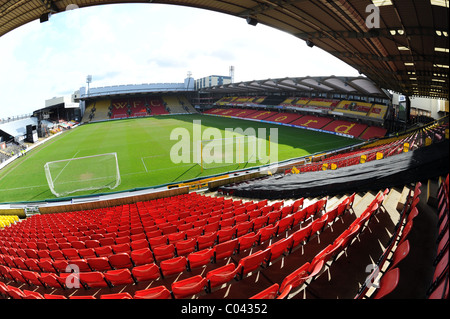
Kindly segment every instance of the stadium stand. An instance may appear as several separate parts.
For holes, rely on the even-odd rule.
[[[353,101],[343,100],[333,109],[336,111],[338,111],[343,113],[359,115],[364,116],[368,116],[368,113],[371,111],[372,105],[371,103],[361,102],[357,101]]]
[[[161,97],[157,96],[155,97],[150,97],[146,99],[146,103],[149,105],[150,109],[150,115],[154,115],[169,114],[164,105],[164,102]]]
[[[203,112],[205,114],[221,116],[226,116],[254,120],[259,120],[283,124],[287,124],[304,128],[309,128],[316,129],[335,134],[343,134],[364,140],[368,140],[385,136],[387,131],[385,128],[377,126],[371,126],[364,124],[346,120],[339,120],[332,117],[326,113],[319,116],[315,115],[305,115],[294,113],[297,106],[285,103],[284,105],[290,105],[293,107],[286,107],[283,111],[270,109],[263,110],[251,109],[243,109],[234,107],[230,108],[215,108],[209,109]],[[332,104],[332,101],[324,102],[319,99],[313,101],[318,104],[320,108],[328,108],[321,105],[329,103]],[[300,99],[299,102],[304,103],[311,102],[308,100]],[[306,110],[309,104],[301,104]],[[285,100],[285,102],[293,102],[292,99]]]
[[[240,299],[255,298],[387,298],[400,289],[406,268],[417,264],[413,261],[407,263],[408,251],[404,252],[405,245],[417,245],[411,225],[427,213],[418,202],[425,186],[418,182],[405,185],[402,189],[388,188],[373,192],[349,193],[345,195],[271,201],[231,198],[218,195],[193,193],[101,209],[32,216],[22,221],[17,221],[0,232],[0,295],[4,298],[24,299],[129,298],[197,298],[201,299],[232,298]],[[448,285],[448,217],[448,175],[441,178],[437,194],[439,213],[439,224],[435,231],[441,240],[435,246],[437,257],[427,265],[427,270],[435,274],[421,294],[434,298]],[[379,288],[370,284],[373,277],[365,273],[366,261],[377,252],[379,256],[373,275],[381,275]],[[204,247],[198,246],[207,235],[213,240]],[[349,280],[349,273],[353,278],[343,286],[341,279]],[[359,270],[349,272],[349,265]],[[385,247],[381,252],[379,242]],[[381,231],[385,226],[388,232]]]
[[[180,100],[175,96],[164,96],[162,97],[164,102],[164,104],[165,102],[170,113],[175,114],[181,114],[186,113],[186,108],[185,110],[182,104],[181,106]]]
[[[170,113],[173,114],[197,113],[190,102],[189,102],[185,96],[173,95],[163,95],[162,98]]]
[[[167,109],[166,104],[160,96],[149,96],[151,97],[140,98],[116,99],[111,101],[110,112],[111,110],[110,117],[111,119],[115,119],[135,117],[141,117],[148,116],[165,114],[169,114],[169,111]]]
[[[82,122],[98,121],[102,121],[110,119],[110,115],[109,114],[110,110],[109,108],[111,104],[111,100],[107,99],[103,100],[101,100],[89,103],[86,108],[84,115],[83,114]]]

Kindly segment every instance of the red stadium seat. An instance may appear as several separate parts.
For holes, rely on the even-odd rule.
[[[41,280],[40,277],[41,279],[40,273],[32,271],[22,270],[22,275],[27,282],[28,284],[38,286],[44,286],[44,284]]]
[[[168,240],[166,235],[162,235],[164,236],[153,237],[149,238],[149,241],[150,247],[152,250],[156,247],[162,245],[166,245],[168,244]]]
[[[259,240],[259,244],[260,244],[269,240],[276,235],[278,227],[275,225],[269,225],[267,226],[258,230]]]
[[[399,268],[393,268],[384,274],[381,278],[379,283],[379,287],[374,293],[371,297],[371,299],[382,299],[388,295],[397,287],[399,280],[400,276],[400,272]]]
[[[63,295],[51,294],[44,294],[44,299],[69,299]]]
[[[141,239],[137,240],[131,241],[131,247],[132,251],[138,250],[141,249],[149,249],[149,241],[148,243],[147,239]]]
[[[134,266],[132,262],[131,257],[126,253],[118,253],[112,255],[108,257],[108,260],[111,265],[114,269],[117,269],[130,268]]]
[[[160,245],[156,247],[153,248],[153,252],[155,260],[158,262],[172,258],[175,256],[175,246],[172,244],[167,244],[165,245]]]
[[[197,275],[172,283],[171,287],[173,295],[177,299],[181,299],[186,298],[199,293],[207,286],[207,280],[199,275]]]
[[[155,262],[154,261],[153,254],[151,250],[148,248],[140,248],[142,249],[133,250],[131,253],[131,257],[132,261],[135,266],[147,264]]]
[[[175,243],[176,255],[179,256],[184,256],[194,252],[195,248],[196,248],[197,242],[195,238],[190,238],[188,239],[179,241]]]
[[[307,213],[307,209],[305,208],[299,210],[293,214],[293,221],[292,228],[302,223],[306,220]]]
[[[131,271],[135,279],[139,282],[140,282],[159,279],[161,275],[160,270],[160,269],[156,264],[153,263],[149,264],[133,267]]]
[[[79,249],[78,251],[78,255],[79,254],[81,258],[85,259],[92,258],[96,258],[97,256],[94,249],[92,248],[87,248],[83,249]]]
[[[212,247],[216,243],[217,237],[217,232],[213,232],[211,233],[205,234],[197,237],[197,250],[203,250],[203,249]]]
[[[270,253],[270,249],[264,249],[266,250],[259,251],[252,254],[239,260],[238,268],[240,268],[240,269],[238,273],[239,278],[243,279],[243,276],[253,271],[267,263]]]
[[[311,235],[314,235],[321,232],[325,227],[327,223],[328,216],[325,214],[319,219],[317,219],[312,222],[311,231]]]
[[[71,269],[76,267],[73,266],[79,267],[77,268],[79,269],[72,269],[75,271],[79,272],[83,272],[92,271],[91,267],[90,267],[88,262],[84,259],[73,259],[68,261],[68,265],[69,265]]]
[[[65,279],[53,273],[42,273],[41,276],[41,280],[43,284],[47,287],[52,288],[66,288],[66,286]]]
[[[98,247],[94,248],[95,252],[98,257],[109,257],[109,256],[114,254],[113,250],[112,250],[111,246],[101,246],[103,247]]]
[[[256,294],[249,298],[250,299],[275,299],[279,296],[278,295],[279,284],[276,283],[271,286]]]
[[[69,260],[72,259],[80,259],[80,255],[78,254],[78,250],[74,248],[66,248],[61,250],[65,258]]]
[[[275,225],[275,226],[279,227],[277,229],[277,235],[280,234],[281,234],[287,230],[291,229],[294,220],[294,216],[293,215],[289,215],[279,220]]]
[[[226,242],[234,238],[236,233],[236,227],[226,227],[228,228],[221,229],[218,231],[217,232],[217,242],[220,243]]]
[[[111,270],[104,273],[104,275],[107,281],[108,281],[114,286],[120,285],[131,284],[135,283],[135,281],[129,269],[120,269],[116,270]]]
[[[32,291],[24,289],[22,292],[23,292],[24,296],[23,295],[22,299],[44,299],[44,297],[41,293],[34,291]]]
[[[213,287],[214,288],[230,281],[236,277],[237,273],[240,269],[241,268],[236,268],[234,264],[230,263],[226,265],[212,270],[207,273],[205,278],[208,280],[208,287],[209,291],[211,291]]]
[[[214,250],[210,248],[206,248],[208,249],[203,249],[203,250],[190,253],[187,257],[188,263],[188,267],[190,270],[194,268],[195,268],[209,264],[212,260],[214,255]]]
[[[236,226],[236,237],[239,237],[248,233],[253,230],[253,222],[249,221],[242,221],[244,222],[237,223]]]
[[[393,268],[397,267],[399,263],[407,257],[410,251],[410,247],[409,240],[407,239],[401,243],[395,250],[393,254],[391,263],[388,268]]]
[[[178,274],[186,270],[187,270],[187,261],[186,257],[182,256],[180,257],[176,257],[174,258],[161,261],[160,266],[161,272],[164,277],[170,276],[176,274]]]
[[[126,292],[121,292],[123,293],[106,294],[102,294],[100,297],[100,299],[133,299],[133,298],[130,294]]]
[[[99,272],[83,272],[85,273],[80,273],[79,276],[81,283],[87,288],[105,287],[109,287],[109,285],[103,273]]]
[[[172,295],[170,291],[164,286],[160,286],[156,287],[143,290],[136,291],[134,295],[134,299],[172,299]]]
[[[253,232],[244,235],[237,238],[239,243],[238,250],[238,252],[241,252],[254,246],[255,245],[257,245],[259,241],[260,235]]]
[[[227,258],[234,254],[238,247],[239,242],[237,238],[218,244],[213,247],[214,253],[214,261],[216,262],[219,260]]]
[[[103,271],[112,270],[113,268],[106,257],[97,257],[93,258],[89,258],[88,257],[87,262],[92,270],[93,271]]]
[[[125,253],[129,255],[130,255],[131,251],[131,247],[130,243],[124,243],[120,244],[112,245],[111,247],[115,255],[116,254],[120,254]]]
[[[270,258],[267,260],[270,261],[270,262],[289,252],[291,248],[293,240],[292,236],[287,238],[284,238],[274,243],[267,248],[270,250]]]
[[[185,240],[186,238],[186,233],[184,232],[175,232],[170,234],[167,236],[169,244],[174,244],[179,241]]]

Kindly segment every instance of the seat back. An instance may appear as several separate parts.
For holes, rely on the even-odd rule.
[[[192,276],[183,280],[172,283],[171,287],[173,295],[176,299],[180,299],[192,296],[201,292],[207,285],[207,280],[199,275],[195,275],[197,276]]]
[[[131,255],[130,255],[134,265],[136,266],[138,265],[142,265],[152,263],[154,260],[152,252],[149,248],[143,248],[131,251]]]
[[[189,269],[191,269],[205,265],[210,264],[214,255],[214,250],[209,248],[207,249],[203,249],[203,250],[190,253],[187,257]]]
[[[269,250],[270,248],[270,257],[268,261],[272,261],[276,259],[289,251],[291,247],[293,241],[292,237],[288,237],[280,240],[273,244],[268,247]]]
[[[133,267],[131,271],[135,279],[139,282],[158,279],[161,276],[160,269],[155,263],[150,263],[152,264],[149,264],[138,266]]]
[[[250,299],[276,299],[278,295],[279,284],[276,283],[271,286],[256,294],[249,298]]]
[[[127,253],[118,253],[112,255],[108,257],[108,260],[112,267],[116,269],[130,268],[134,266],[130,257]]]
[[[280,286],[280,291],[283,291],[286,287],[290,285],[293,289],[302,285],[305,281],[304,277],[307,277],[308,273],[308,269],[310,268],[310,264],[311,263],[307,262],[298,268],[290,274],[285,277]]]
[[[267,226],[258,230],[258,234],[260,235],[259,242],[260,243],[262,243],[270,239],[274,236],[275,236],[277,232],[278,226],[274,225],[271,225]]]
[[[207,273],[205,278],[209,281],[208,282],[209,289],[219,286],[230,281],[235,278],[236,274],[239,269],[235,267],[234,263],[230,263],[228,264],[212,270]]]
[[[255,270],[259,267],[266,263],[270,253],[270,249],[266,249],[254,253],[248,256],[241,259],[240,260],[238,266],[241,266],[241,270],[239,274],[241,278],[246,274]]]
[[[239,243],[238,250],[239,252],[243,251],[251,247],[259,242],[259,239],[260,235],[254,232],[252,232],[239,237],[238,238]]]
[[[134,295],[134,299],[172,299],[172,295],[170,291],[164,286],[159,286],[157,287],[141,290],[136,291]]]
[[[79,278],[82,284],[86,286],[87,288],[102,287],[109,287],[109,286],[102,272],[82,272],[80,273],[79,274]]]
[[[221,243],[218,244],[213,247],[214,253],[214,259],[215,261],[223,259],[229,257],[234,254],[238,247],[239,242],[237,238]]]
[[[399,280],[400,276],[400,272],[399,268],[393,268],[387,272],[382,276],[380,280],[379,287],[375,292],[372,298],[373,299],[381,299],[388,295],[389,294],[397,287]]]
[[[170,259],[164,260],[160,262],[160,268],[163,276],[169,276],[174,274],[178,274],[186,270],[187,268],[187,261],[186,257],[182,256],[178,257],[177,257]]]

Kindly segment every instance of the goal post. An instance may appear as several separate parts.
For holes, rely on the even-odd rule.
[[[104,188],[115,189],[121,182],[118,162],[116,153],[108,153],[82,157],[47,162],[44,166],[46,178],[50,189],[54,195],[58,197],[65,196],[72,193],[84,191],[104,189]]]

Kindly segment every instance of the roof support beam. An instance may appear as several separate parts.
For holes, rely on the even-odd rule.
[[[419,54],[401,55],[383,57],[371,54],[358,53],[354,52],[339,52],[335,51],[330,53],[338,57],[353,58],[361,58],[365,60],[385,61],[386,62],[390,61],[395,62],[413,62],[411,61],[420,62],[429,62],[437,64],[447,64],[448,62],[446,57],[431,56],[417,55]]]
[[[385,28],[375,29],[371,29],[367,32],[347,31],[348,30],[336,31],[331,30],[325,31],[320,31],[304,33],[299,33],[293,34],[297,37],[305,40],[306,39],[355,39],[376,38],[383,37],[388,38],[392,38],[395,36],[427,36],[436,37],[436,30],[430,28],[412,27],[408,27],[403,29],[404,28],[389,29]]]
[[[47,10],[52,13],[56,13],[60,11],[60,9],[58,8],[53,0],[40,0]]]

